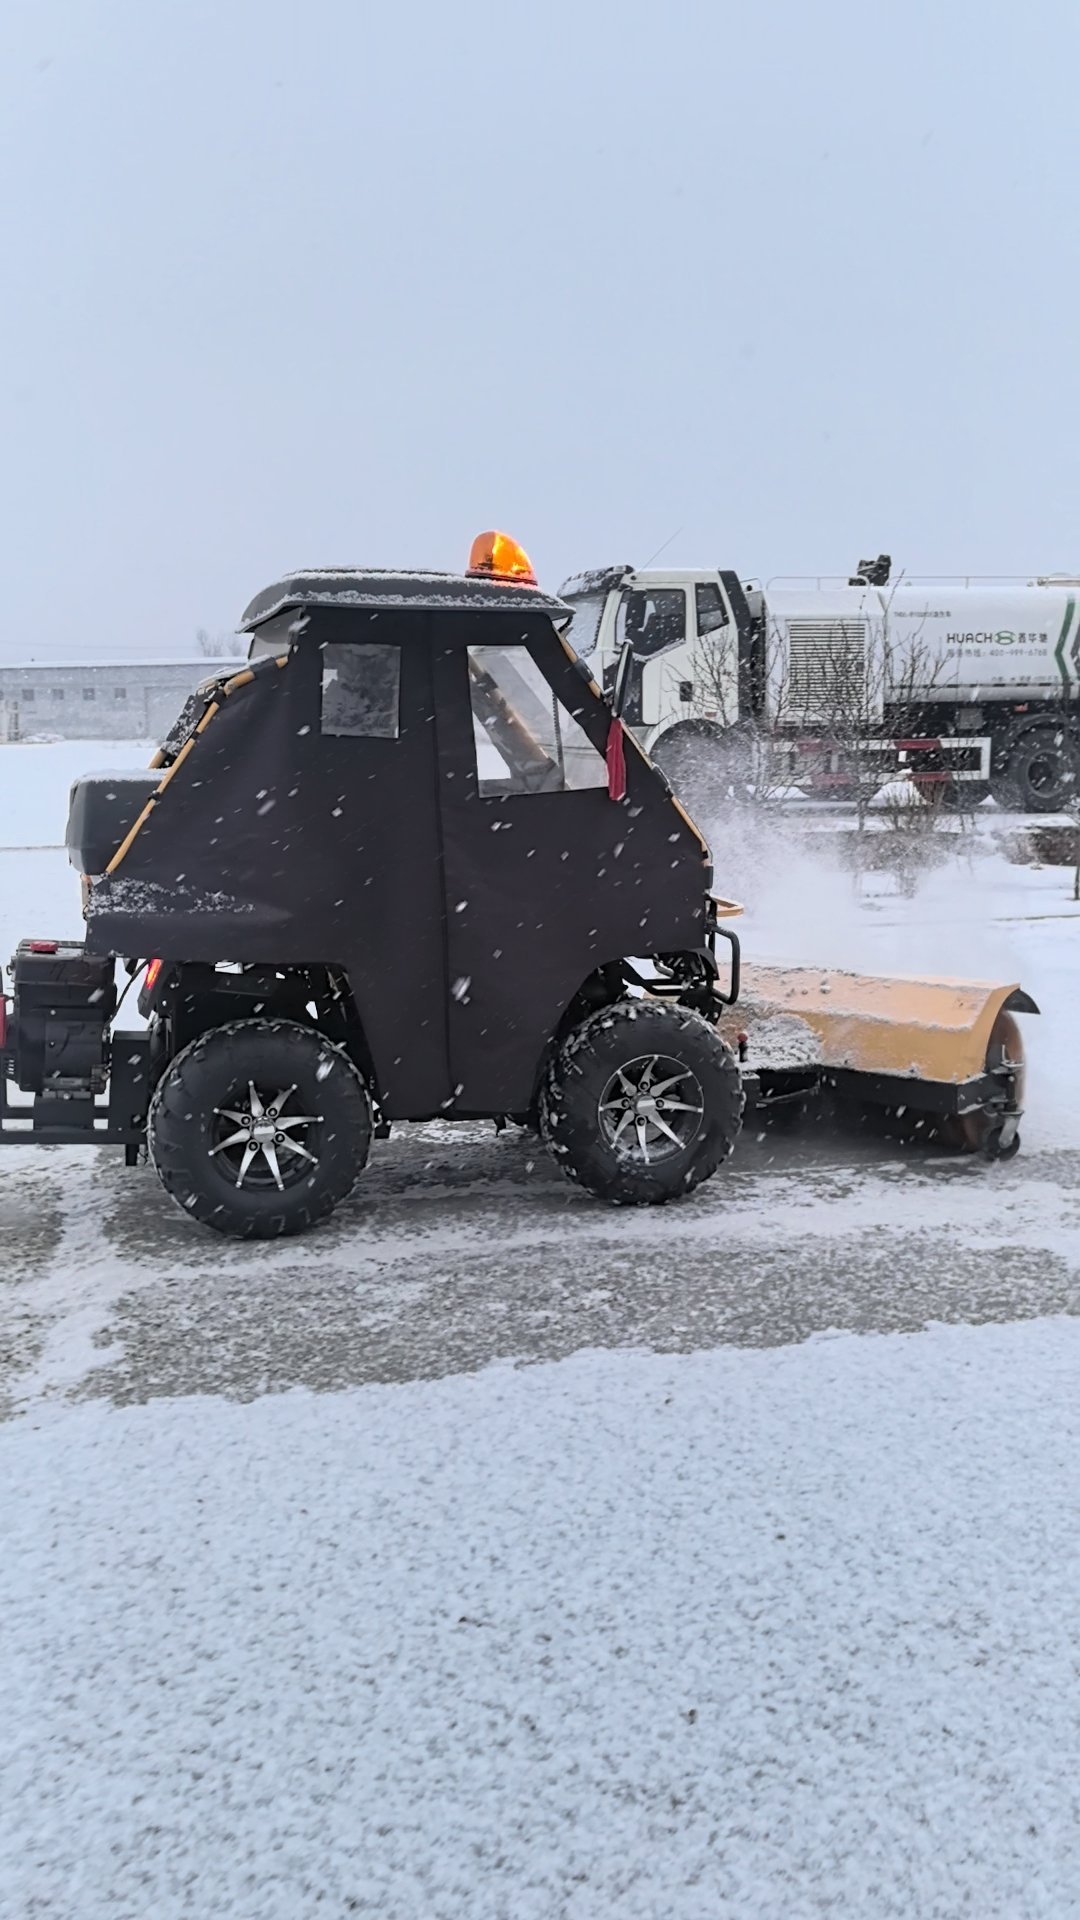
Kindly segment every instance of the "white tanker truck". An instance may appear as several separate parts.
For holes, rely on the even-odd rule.
[[[1080,577],[890,579],[891,561],[883,555],[844,578],[776,579],[764,587],[727,570],[662,571],[615,567],[577,575],[560,590],[574,610],[569,639],[609,689],[626,646],[631,662],[623,691],[623,718],[679,791],[696,781],[797,786],[806,792],[834,793],[905,770],[919,784],[939,783],[949,797],[983,798],[990,791],[1004,805],[1039,813],[1057,812],[1080,798]]]

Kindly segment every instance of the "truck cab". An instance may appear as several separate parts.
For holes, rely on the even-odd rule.
[[[889,584],[891,561],[884,555],[847,576],[772,580],[765,589],[727,570],[639,570],[624,565],[576,575],[560,591],[574,613],[567,637],[610,693],[618,660],[626,653],[623,719],[693,812],[710,819],[725,798],[759,798],[789,789],[841,798],[900,774],[927,790],[936,785],[951,804],[976,802],[992,792],[1003,805],[1041,813],[1073,808],[1080,783],[1080,593],[1071,575],[1018,580],[917,579],[902,574]]]
[[[567,637],[609,693],[613,687],[616,665],[628,640],[632,646],[632,658],[622,716],[648,751],[673,728],[690,720],[724,728],[763,711],[766,691],[756,662],[763,661],[761,594],[729,571],[642,570],[623,565],[573,576],[559,592],[574,614]]]

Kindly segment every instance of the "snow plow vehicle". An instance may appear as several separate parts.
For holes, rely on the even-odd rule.
[[[666,1202],[708,1179],[734,1148],[748,1091],[763,1107],[799,1104],[818,1086],[925,1112],[960,1144],[1006,1154],[1017,1147],[1023,1064],[1013,1011],[1035,1011],[1018,986],[871,980],[804,970],[751,978],[744,1032],[735,904],[715,897],[706,842],[564,637],[570,609],[538,587],[523,551],[502,535],[480,536],[465,575],[350,570],[292,573],[257,595],[246,610],[247,665],[198,689],[146,774],[88,776],[71,789],[68,858],[82,877],[85,941],[23,940],[0,1009],[0,1143],[121,1145],[131,1165],[147,1150],[166,1190],[192,1217],[223,1232],[256,1239],[294,1233],[322,1221],[351,1190],[376,1136],[398,1121],[512,1119],[538,1128],[560,1167],[593,1195],[623,1205]],[[145,1026],[120,1030],[117,978],[125,969]],[[788,1035],[776,1058],[754,1045],[770,1028]]]

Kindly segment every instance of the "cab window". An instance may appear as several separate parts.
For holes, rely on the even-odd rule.
[[[569,791],[603,787],[607,784],[606,763],[571,713],[558,698],[525,646],[471,646],[467,650],[478,785],[481,796]]]
[[[718,587],[715,583],[701,583],[696,586],[696,615],[698,636],[703,639],[719,633],[728,623],[728,613]]]
[[[356,642],[345,644],[326,644],[322,648],[321,732],[326,736],[396,739],[399,733],[401,648],[393,644]]]
[[[617,638],[620,644],[630,642],[634,656],[641,660],[665,653],[686,640],[686,596],[683,589],[648,589],[632,589],[623,594],[617,621]]]

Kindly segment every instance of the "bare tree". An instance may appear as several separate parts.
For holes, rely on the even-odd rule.
[[[1075,788],[1069,803],[1068,808],[1072,823],[1073,885],[1072,897],[1075,902],[1080,902],[1080,792]]]
[[[770,806],[795,784],[792,747],[776,729],[787,714],[789,667],[785,652],[766,640],[766,659],[761,670],[770,688],[769,715],[753,716],[737,639],[730,623],[726,623],[698,636],[691,651],[689,667],[694,694],[693,709],[685,719],[702,728],[702,761],[713,766],[713,783],[725,799],[760,807]],[[670,704],[674,705],[679,690],[670,683],[666,690]],[[669,669],[672,678],[682,680],[677,669]]]
[[[954,779],[943,755],[931,746],[897,751],[897,741],[937,738],[940,721],[929,711],[944,702],[943,661],[926,642],[921,625],[898,645],[889,632],[890,594],[884,621],[875,605],[874,618],[768,621],[760,652],[757,689],[746,685],[736,637],[729,623],[699,636],[689,660],[694,705],[684,708],[679,754],[661,761],[692,809],[706,819],[711,807],[739,802],[767,811],[795,787],[847,800],[855,812],[855,867],[877,862],[895,869],[902,888],[913,892],[919,875],[933,859],[932,842],[946,821],[952,838],[972,823],[973,803],[981,794],[972,781]],[[671,667],[664,691],[668,710],[678,701],[683,668]],[[868,847],[865,836],[870,824],[889,831],[886,845],[876,830]],[[759,720],[746,717],[755,703],[765,708]]]
[[[812,781],[825,782],[854,807],[858,866],[879,862],[895,868],[904,891],[914,891],[918,876],[931,859],[931,839],[946,819],[954,836],[973,823],[973,802],[980,796],[976,782],[956,779],[942,751],[934,746],[940,724],[931,711],[945,700],[942,659],[925,641],[921,627],[898,644],[892,640],[887,620],[809,621],[796,637],[788,626],[787,712],[776,716],[782,730],[801,732],[807,749],[807,772]],[[868,849],[863,840],[870,822],[890,830],[890,847]]]

